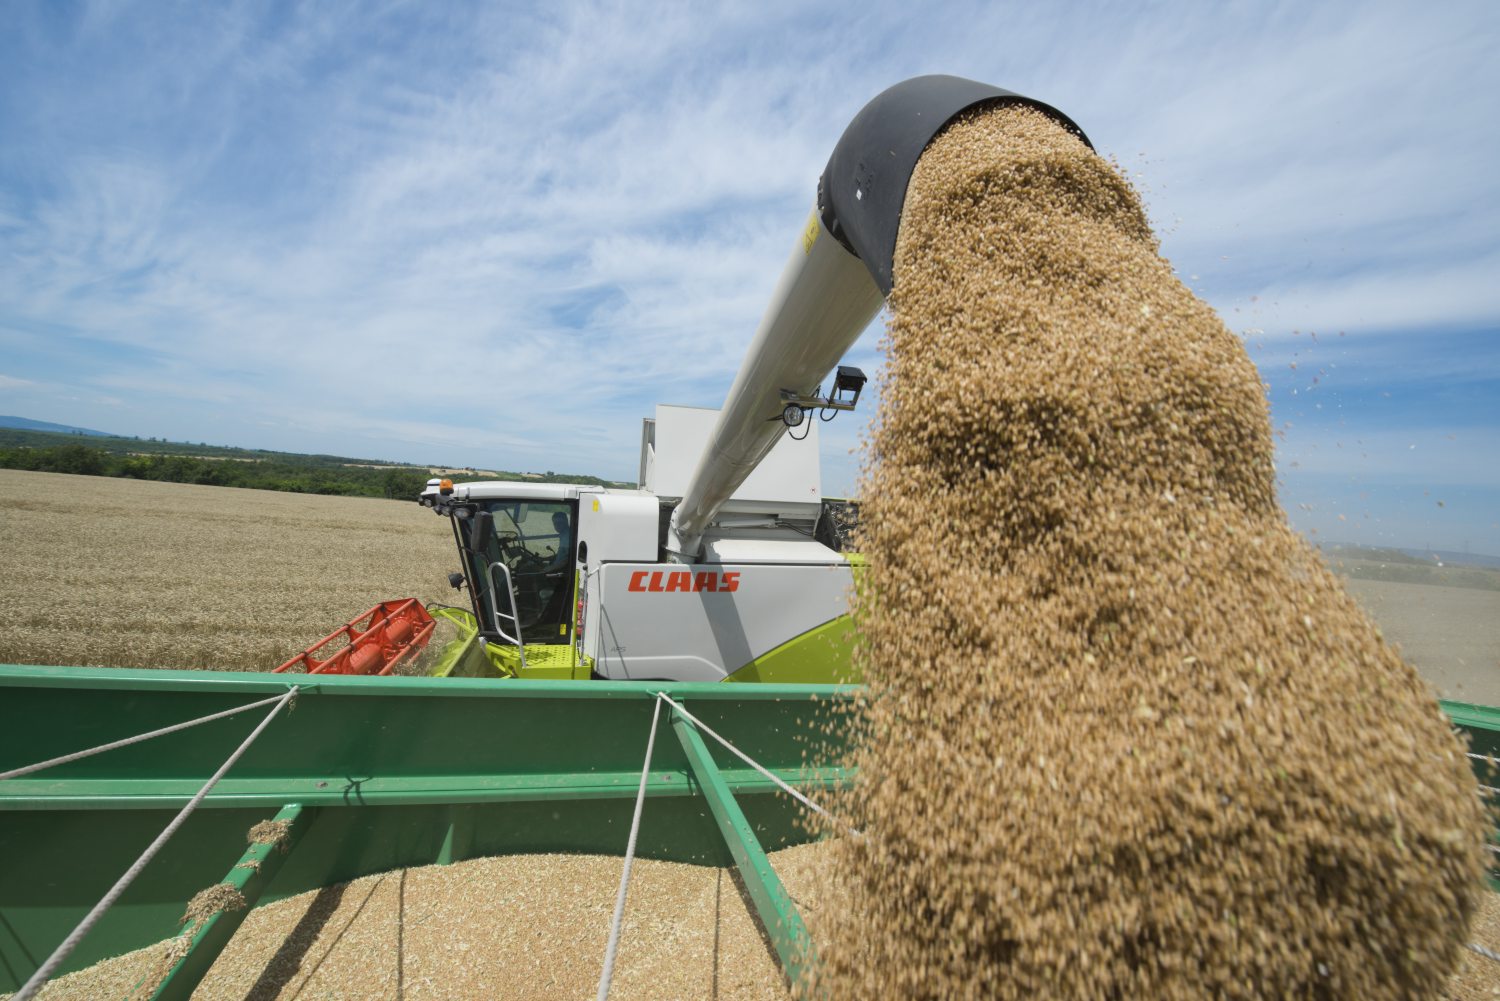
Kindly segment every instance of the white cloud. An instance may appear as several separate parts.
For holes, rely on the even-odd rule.
[[[578,4],[523,13],[482,6],[347,10],[318,4],[272,19],[255,3],[167,16],[150,5],[95,5],[70,39],[50,40],[23,23],[18,33],[73,76],[17,78],[14,100],[33,103],[0,161],[0,326],[44,332],[11,336],[35,356],[69,333],[101,348],[78,351],[79,382],[107,389],[143,414],[169,393],[181,436],[199,437],[192,407],[222,409],[225,422],[284,428],[282,447],[394,449],[410,457],[511,468],[533,462],[620,477],[633,476],[638,423],[654,402],[719,403],[813,197],[818,172],[851,113],[882,87],[914,72],[953,71],[1030,93],[1070,112],[1105,150],[1140,168],[1169,253],[1240,326],[1328,331],[1496,322],[1495,137],[1480,126],[1494,83],[1494,20],[1482,4],[1460,5],[1443,18],[1412,18],[1401,5],[1273,5],[1239,10],[1184,4],[1127,12],[1094,3],[1014,9],[960,3],[939,14],[894,3],[862,9],[702,6],[651,12],[616,4]],[[829,489],[852,487],[858,419],[825,435]],[[855,350],[856,363],[875,368],[872,331]]]
[[[1419,261],[1405,262],[1386,268],[1315,277],[1281,279],[1263,286],[1255,303],[1237,299],[1217,306],[1235,325],[1252,324],[1271,339],[1291,337],[1293,331],[1335,334],[1339,331],[1398,332],[1408,336],[1455,327],[1473,327],[1496,323],[1500,312],[1500,251],[1467,259],[1433,264]]]

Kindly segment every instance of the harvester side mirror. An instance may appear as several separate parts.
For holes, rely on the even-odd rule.
[[[482,552],[486,551],[493,535],[493,521],[490,512],[479,512],[472,518],[470,536],[470,550],[477,552]]]
[[[456,590],[461,590],[465,583],[465,577],[463,573],[457,572],[451,572],[446,576],[451,587]]]

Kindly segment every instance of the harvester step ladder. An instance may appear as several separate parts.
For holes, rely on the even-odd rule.
[[[502,639],[515,645],[519,655],[522,669],[527,666],[524,644],[521,637],[521,629],[519,625],[518,609],[509,567],[502,561],[495,561],[489,565],[490,581],[490,601],[495,630]],[[503,573],[506,592],[511,610],[508,615],[500,612],[495,596],[498,586],[494,576],[497,568]],[[509,620],[515,626],[515,637],[508,635],[501,627],[501,617]]]

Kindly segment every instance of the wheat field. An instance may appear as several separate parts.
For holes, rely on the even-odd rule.
[[[427,601],[455,602],[445,578],[458,563],[447,521],[412,502],[324,496],[0,469],[0,663],[268,671],[382,599],[412,597]]]

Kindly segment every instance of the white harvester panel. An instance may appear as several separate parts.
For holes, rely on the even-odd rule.
[[[848,563],[800,566],[650,563],[605,565],[598,573],[598,633],[595,672],[611,679],[664,679],[716,682],[781,645],[848,612],[853,578]]]
[[[820,504],[821,498],[820,460],[817,418],[813,418],[800,429],[807,432],[806,440],[796,440],[785,434],[760,464],[741,484],[723,511],[778,511],[786,505]],[[720,413],[717,409],[659,405],[655,409],[654,456],[646,489],[662,498],[673,499],[682,497],[697,466]]]
[[[653,496],[634,492],[617,492],[595,491],[579,493],[579,538],[587,543],[587,558],[586,571],[596,570],[602,563],[613,561],[645,561],[655,559],[658,551],[659,504]]]

